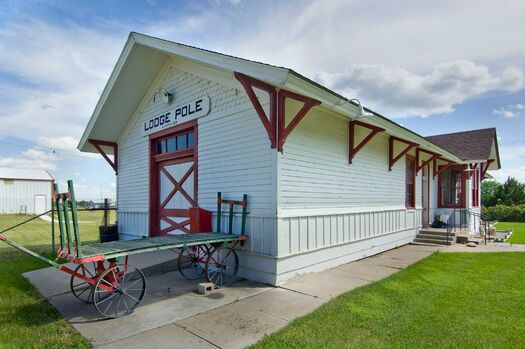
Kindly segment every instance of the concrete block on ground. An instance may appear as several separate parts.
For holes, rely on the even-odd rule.
[[[199,283],[198,286],[198,292],[203,295],[206,295],[210,293],[214,290],[214,285],[215,284],[207,282],[209,283]]]

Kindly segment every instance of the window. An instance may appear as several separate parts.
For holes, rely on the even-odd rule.
[[[194,144],[194,132],[190,132],[171,137],[162,139],[157,141],[157,154],[169,153],[193,148]]]
[[[471,178],[471,191],[472,203],[472,207],[478,207],[479,205],[479,172],[478,168],[475,168]]]
[[[439,207],[448,208],[460,208],[464,207],[464,194],[465,180],[463,168],[460,166],[447,169],[439,175],[438,182]]]
[[[411,208],[415,208],[415,159],[407,155],[405,163],[406,164],[405,177],[405,203],[406,207]]]

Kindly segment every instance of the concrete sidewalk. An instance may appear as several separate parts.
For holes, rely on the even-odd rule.
[[[176,271],[148,277],[147,297],[135,313],[120,319],[100,321],[93,306],[80,303],[68,290],[68,278],[66,273],[49,268],[24,274],[82,335],[93,340],[94,346],[107,349],[127,347],[140,348],[242,348],[287,325],[291,320],[311,312],[332,298],[354,289],[382,279],[444,248],[440,246],[408,245],[323,272],[302,275],[279,287],[272,287],[243,280],[228,288],[217,290],[207,296],[197,295],[195,291],[197,283],[182,279]],[[146,257],[139,261],[129,261],[144,267]],[[157,261],[171,256],[156,255]]]

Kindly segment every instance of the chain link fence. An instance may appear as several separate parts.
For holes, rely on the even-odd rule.
[[[35,211],[34,204],[28,205],[21,204],[20,210],[11,208],[8,209],[0,207],[0,234],[13,241],[39,254],[44,254],[55,253],[60,244],[58,221],[56,209]],[[99,242],[99,225],[116,224],[116,209],[101,205],[103,207],[93,209],[77,207],[78,219],[78,223],[82,244],[86,244]],[[24,255],[24,253],[0,241],[0,259],[4,259],[22,255]]]

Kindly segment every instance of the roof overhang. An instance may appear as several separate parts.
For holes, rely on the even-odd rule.
[[[137,33],[131,33],[103,91],[78,145],[80,151],[97,153],[96,148],[90,143],[89,139],[117,142],[120,134],[141,102],[150,87],[166,62],[171,58],[185,59],[229,73],[232,82],[242,88],[233,76],[233,72],[239,72],[281,88],[315,99],[322,103],[319,107],[350,119],[354,119],[358,111],[357,104],[329,89],[289,69],[269,65],[209,51],[172,42]],[[369,109],[365,108],[372,115],[360,120],[375,126],[384,128],[388,134],[417,143],[424,149],[440,154],[443,158],[458,163],[464,163],[462,159],[430,142],[420,135]],[[112,155],[112,150],[108,148],[107,153]]]

